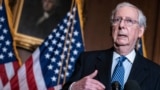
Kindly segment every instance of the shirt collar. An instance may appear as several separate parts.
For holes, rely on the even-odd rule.
[[[125,56],[129,62],[131,62],[133,64],[136,54],[135,50],[132,50],[130,53]],[[113,54],[113,60],[115,60],[119,57],[121,56],[121,55],[114,51]]]

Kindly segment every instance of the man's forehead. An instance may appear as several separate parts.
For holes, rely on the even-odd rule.
[[[129,6],[125,6],[118,8],[116,11],[115,16],[120,15],[124,16],[122,15],[126,16],[125,15],[129,17],[131,16],[132,17],[136,17],[134,18],[138,17],[138,12],[137,8]]]

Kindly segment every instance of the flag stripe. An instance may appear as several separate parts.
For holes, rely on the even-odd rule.
[[[16,74],[17,71],[20,67],[19,62],[15,61],[11,62],[13,63],[13,66],[15,74]]]
[[[0,78],[0,90],[1,90],[3,86],[2,81]]]
[[[9,64],[7,62],[7,66],[6,64],[4,65],[8,68],[11,68],[18,69],[19,67],[19,63],[15,61],[14,62]],[[17,84],[18,80],[17,78],[14,78],[16,81],[12,82],[11,81],[11,86],[10,88],[10,84],[9,82],[7,86],[9,86],[3,90],[11,90],[12,86],[14,88],[15,85],[18,85],[18,82]],[[8,72],[9,72],[12,71],[10,72],[14,71],[15,70],[8,70]],[[10,77],[10,75],[8,76]],[[18,90],[17,88],[16,90]],[[10,66],[11,66],[12,67],[10,67]],[[6,69],[6,71],[7,71],[7,70]],[[10,73],[11,74],[13,73]],[[6,74],[6,76],[7,76],[7,75]],[[8,74],[9,74],[9,73],[8,73]]]
[[[13,81],[15,81],[10,83],[11,85],[10,84],[11,87],[12,88],[7,90],[19,90],[19,84],[17,83],[18,81],[18,76],[16,76]],[[16,87],[15,88],[15,86],[16,86]]]
[[[12,89],[10,83],[7,83],[3,89],[1,90],[15,90],[13,89]],[[6,86],[7,86],[7,87],[6,88]],[[17,90],[18,90],[18,89],[17,88]]]
[[[8,82],[3,89],[4,90],[20,90],[19,87],[19,82],[18,84],[19,80],[18,82],[18,76],[14,76],[16,77],[12,78],[12,82]],[[25,88],[24,90],[26,90]]]
[[[10,80],[12,78],[16,71],[19,67],[19,63],[16,61],[12,61],[14,62],[10,62],[3,65],[4,64],[0,65],[1,72],[0,70],[0,75],[2,79],[2,84],[5,85],[9,79]]]
[[[27,79],[28,87],[29,87],[34,90],[37,90],[36,84],[34,79],[33,68],[33,64],[32,57],[30,57],[26,63],[25,65],[26,69]],[[36,76],[35,75],[35,77],[36,77]]]
[[[6,84],[8,80],[6,69],[5,64],[1,64],[3,65],[0,65],[0,76],[2,80],[2,86]]]
[[[28,90],[28,86],[26,74],[26,68],[24,64],[20,69],[19,71],[18,69],[18,76],[19,84],[18,82],[19,86],[19,90]],[[15,81],[13,77],[13,83]],[[14,90],[13,88],[12,90]]]
[[[33,69],[34,72],[32,73],[34,73],[36,85],[38,89],[39,90],[45,90],[46,86],[44,82],[43,76],[41,71],[40,68],[41,70],[39,59],[40,53],[39,49],[35,49],[37,50],[33,53],[32,57],[33,61],[33,66],[34,64]],[[44,87],[45,87],[45,88],[44,89]]]
[[[6,71],[8,73],[6,73],[9,80],[11,79],[12,76],[13,78],[14,73],[15,75],[13,63],[11,61],[10,63],[6,63],[5,65]]]

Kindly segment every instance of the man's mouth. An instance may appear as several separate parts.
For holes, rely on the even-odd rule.
[[[118,37],[127,37],[127,35],[123,34],[118,34]]]

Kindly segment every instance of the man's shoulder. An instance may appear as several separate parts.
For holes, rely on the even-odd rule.
[[[142,58],[144,59],[146,63],[148,68],[150,68],[152,72],[156,72],[157,73],[158,72],[160,76],[160,65],[159,65],[155,62],[154,61],[144,57]]]
[[[148,62],[148,66],[149,64],[151,69],[156,71],[157,72],[158,71],[160,75],[160,65],[159,65],[153,61],[148,59],[146,61]]]

